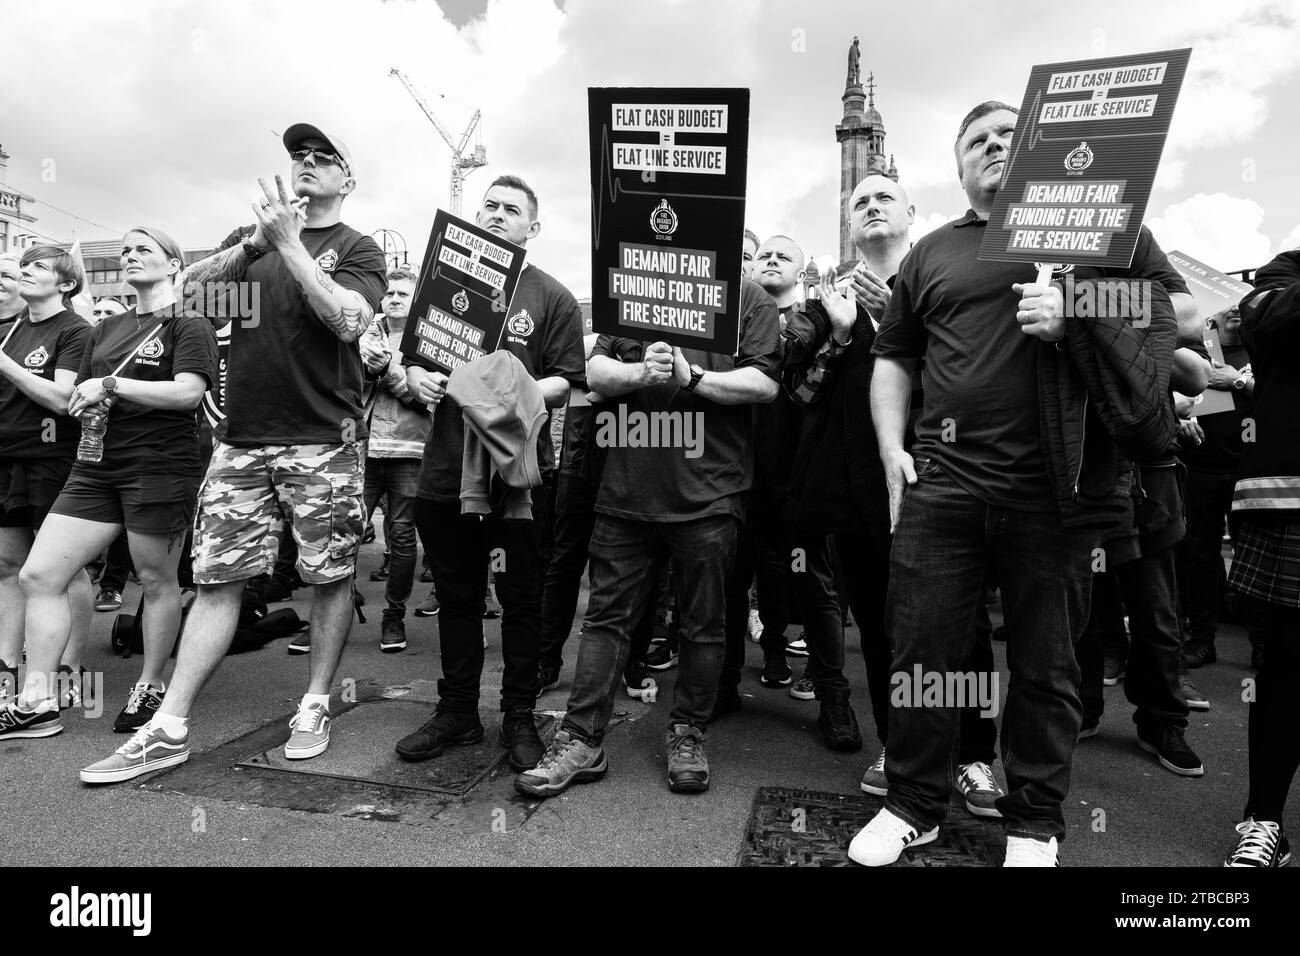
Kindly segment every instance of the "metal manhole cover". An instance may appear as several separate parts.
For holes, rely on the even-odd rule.
[[[443,826],[467,832],[511,832],[523,825],[541,803],[523,798],[513,788],[515,773],[505,761],[506,752],[497,741],[501,718],[500,710],[484,708],[478,713],[486,731],[482,743],[469,747],[454,747],[428,762],[405,763],[393,752],[396,741],[429,718],[433,705],[415,684],[383,687],[369,680],[357,683],[357,701],[332,700],[331,747],[323,754],[305,761],[285,761],[282,748],[288,737],[289,714],[209,750],[192,754],[188,762],[149,776],[138,785],[141,789],[182,793],[195,797],[316,813],[325,813],[360,820]],[[537,712],[539,734],[546,743],[557,725],[554,713]]]
[[[883,799],[865,794],[847,795],[779,787],[759,788],[736,865],[740,866],[852,866],[846,854],[850,841],[883,805]],[[1005,852],[1002,824],[997,820],[981,821],[952,806],[935,842],[903,854],[894,866],[1000,866]]]

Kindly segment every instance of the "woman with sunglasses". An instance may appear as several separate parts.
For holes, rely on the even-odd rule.
[[[178,635],[181,608],[177,569],[196,502],[200,473],[196,408],[216,377],[216,342],[209,322],[198,315],[186,314],[177,303],[174,280],[184,264],[177,243],[158,229],[138,227],[125,234],[121,256],[124,278],[137,292],[137,307],[103,320],[91,333],[68,408],[75,417],[109,407],[100,461],[77,460],[35,543],[19,578],[27,601],[28,674],[20,699],[8,709],[11,723],[23,723],[36,735],[49,736],[63,729],[48,686],[39,679],[51,672],[68,638],[68,615],[58,596],[69,580],[125,528],[145,599],[143,670],[115,724],[116,732],[131,732],[147,721],[163,700],[163,672]]]
[[[66,411],[90,329],[88,323],[69,308],[72,299],[81,289],[85,278],[78,262],[65,251],[53,246],[36,246],[25,251],[20,260],[0,259],[0,305],[13,316],[0,333],[0,704],[14,700],[23,650],[25,610],[18,577],[34,540],[69,473],[79,437],[78,423]],[[70,674],[79,663],[80,646],[90,626],[90,582],[86,574],[70,575],[63,591],[51,597],[65,618],[75,622],[60,672]],[[24,735],[6,724],[0,710],[0,737]],[[76,681],[67,681],[65,690],[80,694]],[[53,672],[60,663],[57,656],[48,669]],[[62,701],[66,707],[75,704],[75,697]]]

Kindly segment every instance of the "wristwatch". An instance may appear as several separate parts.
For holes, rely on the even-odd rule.
[[[116,393],[118,385],[117,380],[114,376],[110,375],[103,378],[101,382],[102,387],[109,397]]]
[[[705,374],[705,370],[697,364],[690,364],[691,377],[689,383],[682,388],[689,392],[695,390]]]
[[[243,240],[242,244],[248,263],[252,263],[265,254],[269,250],[261,248],[254,243],[250,237]]]
[[[1241,374],[1232,384],[1232,388],[1235,390],[1244,390],[1247,382],[1247,376]]]

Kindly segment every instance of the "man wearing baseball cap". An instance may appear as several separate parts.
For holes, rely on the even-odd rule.
[[[298,547],[297,572],[315,591],[311,614],[311,671],[308,688],[292,721],[285,757],[305,759],[325,751],[329,741],[329,691],[350,626],[355,558],[364,529],[363,476],[367,437],[362,400],[364,370],[357,340],[371,323],[385,289],[385,262],[376,242],[341,222],[341,203],[357,186],[355,166],[346,144],[315,126],[301,122],[287,129],[282,140],[291,157],[290,179],[259,180],[261,196],[252,204],[257,225],[234,231],[213,255],[189,267],[181,279],[188,286],[210,282],[256,283],[258,311],[232,323],[224,424],[200,493],[195,525],[193,574],[199,592],[186,624],[168,697],[154,718],[113,755],[81,771],[81,780],[94,784],[121,781],[189,759],[187,717],[199,693],[229,648],[240,612],[242,592],[247,579],[272,571],[281,534],[291,533]],[[186,297],[203,293],[187,287]]]

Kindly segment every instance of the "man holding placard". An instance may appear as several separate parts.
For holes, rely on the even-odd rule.
[[[1055,865],[1080,710],[1073,644],[1086,619],[1091,552],[1098,530],[1120,522],[1128,496],[1128,462],[1118,460],[1112,440],[1088,409],[1081,377],[1063,350],[1068,326],[1060,287],[1035,280],[1032,265],[981,262],[980,247],[1003,176],[1019,111],[992,100],[974,107],[962,121],[954,147],[960,179],[971,206],[966,215],[924,237],[903,262],[872,350],[877,357],[871,388],[872,413],[889,491],[893,538],[885,625],[894,644],[893,671],[960,674],[969,658],[973,634],[969,626],[990,564],[998,577],[1007,616],[1011,683],[1001,729],[1009,792],[995,803],[1008,825],[1007,866]],[[886,770],[889,784],[885,807],[851,842],[849,858],[866,865],[887,865],[908,848],[935,840],[951,788],[949,758],[957,725],[956,700],[937,706],[893,706]],[[1153,282],[1148,322],[1115,322],[1115,351],[1141,376],[1160,377],[1152,350],[1172,348],[1177,326],[1167,294]],[[924,356],[924,403],[910,452],[903,447],[915,362]],[[1089,267],[1088,276],[1108,274]]]
[[[430,719],[395,744],[398,754],[406,760],[425,760],[440,755],[449,746],[478,742],[485,732],[478,714],[479,689],[484,661],[482,618],[489,564],[496,573],[496,594],[502,606],[502,725],[498,740],[510,751],[509,762],[518,771],[537,764],[544,750],[534,724],[533,709],[538,694],[541,645],[541,560],[533,520],[510,515],[500,503],[487,515],[462,513],[462,468],[465,431],[461,408],[454,399],[446,403],[448,375],[408,363],[408,389],[419,400],[435,407],[433,426],[426,443],[415,508],[416,527],[430,563],[441,608],[439,634],[442,662],[438,704]],[[554,278],[530,264],[524,268],[508,306],[499,348],[509,351],[535,380],[548,409],[565,405],[571,386],[583,383],[583,324],[578,304],[570,292]],[[524,180],[510,175],[498,177],[488,188],[476,217],[477,226],[494,236],[521,247],[540,233],[537,196]],[[537,453],[543,472],[556,466],[548,428],[540,429]]]

